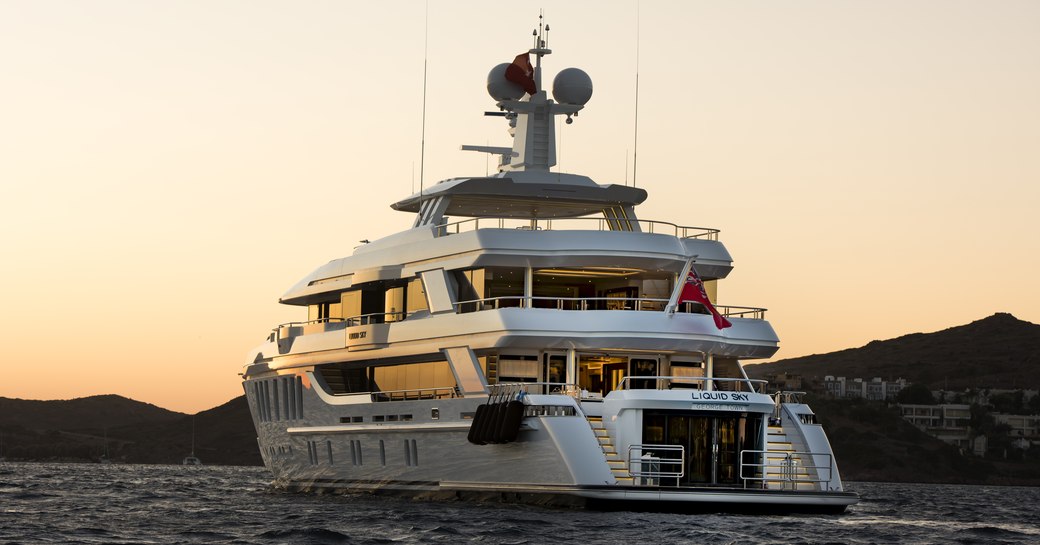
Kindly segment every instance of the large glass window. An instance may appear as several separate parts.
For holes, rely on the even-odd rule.
[[[406,309],[408,314],[423,310],[428,310],[428,303],[422,280],[419,278],[414,278],[408,283],[405,297]]]
[[[493,299],[498,298],[494,303],[499,307],[514,307],[521,306],[521,299],[524,294],[524,285],[525,269],[517,267],[493,267],[485,270],[485,298]]]
[[[455,378],[447,361],[430,362],[376,367],[371,368],[371,380],[376,391],[394,391],[445,388],[452,388],[456,386]]]

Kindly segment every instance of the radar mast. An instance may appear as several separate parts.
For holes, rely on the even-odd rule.
[[[487,88],[500,111],[486,114],[504,116],[509,122],[513,144],[511,148],[483,146],[462,146],[462,150],[477,151],[501,155],[498,172],[532,171],[546,172],[557,163],[556,152],[555,119],[556,115],[566,115],[566,123],[570,124],[592,96],[592,79],[582,70],[575,68],[563,69],[553,80],[552,99],[542,86],[542,57],[553,52],[548,46],[549,25],[543,23],[543,16],[539,14],[539,26],[533,31],[534,41],[532,48],[516,57],[512,63],[503,63],[493,68],[488,76]],[[532,68],[529,58],[535,55],[535,63]]]

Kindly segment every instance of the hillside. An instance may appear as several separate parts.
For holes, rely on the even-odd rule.
[[[195,430],[195,453],[206,464],[241,465],[258,465],[262,463],[256,444],[255,433],[244,395],[194,416],[177,413],[115,395],[104,395],[65,401],[36,401],[0,398],[0,427],[4,440],[4,456],[14,460],[29,460],[96,461],[105,454],[114,461],[129,463],[178,463],[191,452],[193,418]]]
[[[1007,485],[1040,486],[1040,464],[1035,461],[1015,462],[989,458],[984,459],[961,454],[957,448],[932,437],[902,419],[897,408],[859,399],[844,400],[810,397],[807,401],[817,415],[829,438],[843,479],[850,481],[867,481]]]
[[[89,397],[65,400],[42,401],[5,398],[0,397],[0,426],[18,426],[32,430],[73,430],[91,427],[116,427],[153,422],[173,421],[186,416],[181,413],[166,410],[151,404],[136,401],[116,395],[99,395]]]
[[[747,373],[754,378],[763,378],[766,374],[793,373],[811,380],[829,375],[869,379],[875,377],[886,379],[904,378],[913,383],[922,383],[933,389],[959,390],[969,388],[1040,389],[1040,325],[1020,320],[1009,314],[999,313],[968,324],[932,333],[915,333],[888,340],[874,341],[864,346],[835,352],[782,360],[776,362],[746,366]]]

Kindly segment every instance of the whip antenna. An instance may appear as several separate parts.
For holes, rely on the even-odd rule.
[[[635,93],[634,133],[633,156],[632,179],[633,187],[636,187],[637,161],[638,139],[638,117],[639,95],[639,49],[640,17],[640,5],[637,1],[636,49]]]
[[[424,177],[425,132],[426,112],[427,84],[428,43],[428,0],[427,0],[425,12],[424,35],[424,61],[423,84],[422,118],[421,131],[421,146],[420,169],[420,184],[419,203],[421,209],[423,197]]]

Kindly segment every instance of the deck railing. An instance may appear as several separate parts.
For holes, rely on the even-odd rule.
[[[736,384],[736,390],[720,390],[724,391],[749,391],[756,394],[760,388],[764,389],[768,383],[768,380],[736,378],[712,378],[692,376],[625,376],[619,382],[615,389],[619,390],[642,389],[661,389],[662,384],[668,390],[668,385],[700,383],[703,389],[703,385],[710,382],[714,387],[717,383],[726,384]],[[718,390],[717,386],[713,389]]]
[[[820,484],[831,481],[834,469],[833,455],[829,453],[772,451],[764,450],[743,450],[740,454],[740,478],[747,482],[762,482],[763,488],[770,482],[779,482],[782,489],[797,490],[799,485],[804,484],[818,488]],[[816,464],[817,456],[826,461],[821,465]]]
[[[535,219],[488,217],[478,217],[445,224],[438,226],[437,237],[490,228],[497,229],[510,229],[534,231],[587,230],[633,232],[633,226],[638,224],[640,233],[663,234],[684,238],[692,238],[717,241],[719,229],[689,226],[681,226],[673,223],[655,220],[611,219],[591,217],[577,218]]]
[[[436,387],[432,388],[413,389],[370,392],[371,398],[373,402],[406,401],[438,399],[446,399],[450,398],[461,397],[457,388],[453,387]]]
[[[461,301],[454,304],[456,311],[462,313],[505,308],[538,308],[562,310],[624,310],[647,311],[663,311],[670,300],[659,298],[579,297],[504,296]],[[765,308],[716,305],[717,310],[723,315],[728,317],[745,318],[763,320],[766,312]],[[702,313],[703,306],[697,303],[687,302],[677,305],[676,312],[683,313]]]
[[[553,382],[502,382],[488,385],[489,396],[515,395],[521,392],[525,394],[561,394],[570,395],[576,397],[579,390],[578,385],[573,383]]]
[[[505,296],[461,301],[453,304],[457,314],[505,308],[534,308],[576,311],[597,310],[662,311],[668,303],[668,299],[654,298],[584,297],[580,298],[564,297],[520,296]],[[267,341],[273,342],[306,334],[341,330],[348,327],[399,322],[407,319],[414,314],[399,311],[373,313],[343,318],[327,318],[283,323],[272,329]],[[715,305],[721,314],[728,317],[764,320],[766,308]],[[687,314],[706,314],[699,303],[687,302],[677,306],[676,312]]]
[[[661,479],[681,479],[685,474],[685,447],[681,445],[647,444],[634,444],[629,446],[628,453],[628,471],[633,478],[638,479],[638,485],[659,485]]]

